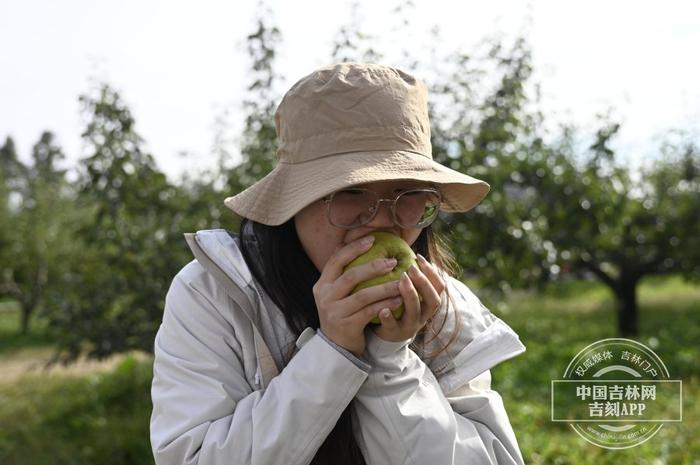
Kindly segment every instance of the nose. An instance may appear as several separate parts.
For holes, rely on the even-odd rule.
[[[378,207],[377,206],[378,210],[373,218],[367,225],[367,226],[375,228],[392,228],[396,226],[393,219],[391,208],[392,204],[390,201],[386,201],[380,200]]]

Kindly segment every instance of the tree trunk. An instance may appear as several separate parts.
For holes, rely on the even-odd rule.
[[[618,325],[618,332],[621,337],[636,336],[638,333],[638,313],[636,293],[636,288],[638,280],[633,278],[626,278],[622,277],[616,284],[614,291],[616,297]]]
[[[29,304],[21,303],[21,319],[20,332],[23,336],[28,333],[30,320],[35,306],[34,304]]]
[[[26,334],[28,333],[31,317],[40,301],[44,286],[47,281],[48,269],[47,261],[41,260],[35,275],[35,280],[29,294],[21,299],[21,325],[20,330],[21,334]]]

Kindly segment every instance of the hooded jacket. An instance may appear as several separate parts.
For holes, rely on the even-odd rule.
[[[459,337],[441,354],[424,362],[422,355],[445,343],[435,340],[417,349],[410,340],[389,343],[367,328],[365,359],[359,359],[326,338],[319,329],[307,328],[298,338],[291,332],[282,313],[253,277],[241,252],[239,238],[220,228],[185,235],[196,257],[176,274],[167,293],[162,323],[156,335],[150,430],[152,449],[157,465],[186,464],[212,465],[235,464],[276,465],[308,465],[350,402],[355,438],[368,465],[421,464],[523,464],[523,460],[500,395],[490,388],[490,367],[526,351],[516,332],[489,311],[462,282],[444,275],[459,318],[449,311],[442,331],[449,336],[459,323]]]

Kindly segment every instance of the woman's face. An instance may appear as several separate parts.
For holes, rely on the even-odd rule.
[[[390,206],[383,202],[375,217],[367,224],[351,230],[346,230],[332,225],[328,220],[325,201],[319,199],[306,207],[296,214],[294,220],[298,236],[305,251],[318,270],[321,271],[337,246],[343,244],[347,244],[372,232],[379,231],[387,232],[397,235],[409,244],[412,245],[419,236],[422,229],[408,229],[402,228],[393,222]],[[397,180],[371,183],[356,186],[372,190],[378,194],[380,198],[395,198],[399,190],[416,187],[423,187],[424,183],[407,180]]]

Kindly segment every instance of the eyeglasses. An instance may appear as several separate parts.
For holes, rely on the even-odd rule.
[[[348,188],[329,195],[323,200],[327,205],[327,215],[331,224],[342,229],[353,229],[369,223],[373,220],[379,209],[381,201],[389,203],[393,220],[398,226],[408,229],[422,228],[431,224],[438,216],[441,200],[441,195],[439,190],[432,188],[423,188],[409,189],[401,192],[393,199],[380,199],[377,193],[371,190],[362,188]]]

